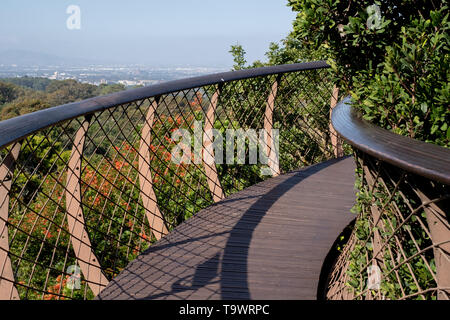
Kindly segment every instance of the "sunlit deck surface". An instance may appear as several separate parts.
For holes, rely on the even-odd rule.
[[[128,265],[99,295],[97,299],[316,299],[321,269],[325,259],[338,235],[356,217],[349,211],[355,202],[354,179],[354,158],[342,158],[325,162],[269,179],[233,195],[201,211],[151,247]]]

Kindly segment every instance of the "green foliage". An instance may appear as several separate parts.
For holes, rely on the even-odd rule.
[[[1,79],[2,81],[7,82],[13,84],[17,86],[20,86],[40,91],[45,91],[47,87],[54,80],[46,79],[48,78],[33,77],[23,76],[25,77],[13,78],[7,78]]]
[[[9,224],[15,228],[9,228],[10,246],[10,254],[12,263],[16,269],[17,288],[21,298],[36,299],[44,297],[41,292],[27,289],[27,285],[36,288],[48,287],[51,292],[53,286],[60,287],[61,273],[66,265],[75,264],[75,258],[68,258],[63,250],[53,250],[57,244],[60,248],[69,247],[69,236],[59,227],[64,225],[64,206],[59,199],[63,196],[62,179],[57,178],[58,172],[63,172],[71,151],[63,150],[62,144],[42,135],[35,135],[24,140],[21,149],[15,171],[11,194],[12,204],[8,220]],[[6,152],[5,148],[2,153]]]
[[[297,39],[294,33],[290,33],[285,39],[280,40],[280,42],[271,42],[268,51],[266,52],[267,62],[262,62],[258,60],[250,64],[246,65],[247,61],[245,57],[246,52],[241,44],[232,45],[229,52],[232,54],[234,63],[233,70],[238,70],[248,68],[255,68],[265,66],[288,64],[312,61],[326,59],[326,52],[321,48],[316,48],[312,46],[304,44],[301,40]]]
[[[276,103],[283,106],[283,111],[276,107],[273,115],[274,127],[280,130],[280,167],[285,172],[328,159],[331,155],[329,131],[329,96],[332,91],[331,71],[325,70],[308,71],[307,75],[297,74],[285,74],[279,79],[280,83],[277,90]],[[224,85],[221,95],[239,121],[238,127],[249,128],[262,128],[266,104],[265,100],[270,93],[272,85],[276,79],[276,76],[241,80],[242,86],[236,86],[232,83]],[[240,45],[233,45],[230,51],[235,62],[234,69],[254,68],[263,66],[302,62],[323,59],[324,50],[312,48],[311,46],[305,46],[291,33],[287,38],[282,40],[281,44],[272,43],[267,53],[268,61],[264,63],[256,61],[246,66],[245,51]],[[247,90],[249,86],[253,90]]]
[[[5,104],[1,111],[0,119],[3,120],[15,117],[21,115],[48,108],[50,107],[50,104],[43,99],[42,99],[38,93],[37,95],[27,96],[22,96],[18,98],[11,103]]]
[[[244,68],[247,61],[245,60],[245,56],[246,52],[240,44],[235,44],[237,45],[232,45],[230,50],[229,52],[231,53],[233,57],[234,63],[233,69],[235,70],[239,70]]]
[[[53,106],[90,98],[95,96],[97,92],[97,86],[92,85],[78,82],[74,80],[64,80],[60,81],[55,81],[49,84],[46,90],[48,97],[49,103]]]
[[[51,80],[43,78],[38,78],[24,77],[22,78],[12,78],[0,80],[0,120],[3,120],[55,106],[73,102],[97,96],[125,90],[124,86],[120,84],[103,84],[99,86],[88,84],[80,83],[74,80]]]
[[[401,192],[406,192],[397,190],[392,196],[385,192],[385,185],[379,181],[373,189],[362,179],[363,173],[362,167],[358,164],[356,186],[358,190],[356,203],[352,211],[358,213],[358,217],[355,223],[353,231],[355,237],[353,250],[349,252],[348,260],[349,266],[347,272],[349,279],[347,285],[353,288],[356,296],[362,293],[367,289],[367,274],[366,270],[374,256],[373,242],[375,229],[379,232],[382,245],[381,251],[376,258],[382,261],[379,266],[383,275],[381,279],[380,290],[382,296],[388,299],[397,299],[411,294],[415,299],[435,299],[435,293],[431,291],[418,295],[417,282],[421,289],[434,288],[436,284],[434,278],[424,260],[419,254],[419,249],[427,248],[432,245],[431,240],[419,223],[415,215],[409,220],[404,219],[410,214],[409,206],[419,202],[416,198],[411,196],[408,200],[410,204],[406,204],[402,197]],[[422,253],[431,269],[436,272],[434,259],[431,249]],[[381,213],[379,224],[375,228],[371,210],[375,208]],[[416,215],[425,218],[424,210],[420,210]],[[401,239],[401,247],[399,244],[398,239]],[[400,222],[404,225],[399,228]],[[390,184],[391,189],[395,188]]]
[[[385,60],[379,74],[375,74],[370,83],[370,91],[365,88],[355,89],[356,98],[361,100],[361,106],[365,112],[366,118],[397,133],[444,146],[450,147],[450,129],[448,125],[450,118],[450,110],[448,106],[450,96],[448,40],[448,31],[450,26],[448,22],[448,14],[444,16],[443,10],[432,13],[432,19],[414,19],[410,25],[401,29],[401,42],[387,48]]]
[[[315,48],[314,46],[306,45],[302,41],[297,38],[292,31],[286,38],[281,40],[280,43],[271,43],[269,47],[269,51],[265,54],[268,59],[268,65],[276,65],[296,63],[314,61],[326,59],[325,52],[324,48]]]
[[[10,102],[17,98],[18,90],[12,85],[8,83],[4,82],[0,82],[0,105]]]
[[[424,0],[380,1],[294,0],[289,0],[289,6],[298,13],[294,25],[294,35],[306,47],[311,46],[324,53],[324,57],[328,57],[335,73],[335,80],[343,90],[352,95],[356,107],[364,111],[365,117],[379,125],[398,133],[444,146],[450,146],[450,131],[448,127],[450,112],[448,107],[449,95],[449,35],[448,8],[444,2]],[[380,14],[379,19],[375,14],[374,3],[378,6]]]
[[[327,59],[333,70],[332,77],[343,93],[351,95],[355,107],[361,110],[365,119],[396,133],[450,148],[449,67],[449,34],[448,8],[445,1],[415,0],[386,1],[366,0],[359,1],[319,0],[289,0],[288,4],[297,14],[291,36],[299,42],[298,49],[310,48],[320,59]],[[379,185],[374,191],[367,187],[361,168],[358,168],[356,186],[359,191],[353,211],[358,214],[354,229],[355,243],[348,257],[349,266],[347,274],[350,278],[347,284],[355,289],[356,295],[365,289],[367,260],[373,253],[371,229],[371,208],[375,206],[383,213],[381,224],[385,226],[384,231],[379,230],[384,239],[391,237],[399,222],[393,212],[395,207],[405,216],[409,210],[400,196],[394,193],[393,198]],[[392,256],[386,255],[379,258],[383,260],[381,292],[386,298],[393,299],[417,292],[416,280],[422,289],[435,287],[433,277],[422,260],[416,257],[409,261],[410,271],[405,263],[394,270],[394,266],[402,261],[392,261]],[[417,249],[409,235],[413,235],[420,247],[430,246],[430,240],[414,217],[395,234],[402,239],[402,247],[407,257],[415,256]],[[391,239],[385,246],[394,253],[398,251],[398,243]],[[426,258],[429,264],[434,267],[433,255]],[[431,299],[435,298],[431,292],[422,296]],[[410,204],[415,201],[413,195],[408,195]],[[275,54],[275,58],[284,57],[282,53]],[[412,271],[417,279],[412,279]]]
[[[98,95],[103,95],[110,94],[116,92],[123,91],[126,89],[124,85],[122,84],[100,84],[100,85],[97,90]]]
[[[22,203],[27,203],[41,190],[43,177],[50,172],[55,172],[57,169],[62,167],[68,160],[70,153],[71,152],[62,150],[62,144],[59,142],[54,142],[44,136],[36,135],[26,139],[20,152],[18,162],[20,164],[20,168],[16,183],[12,186],[14,191],[15,189],[20,196]]]

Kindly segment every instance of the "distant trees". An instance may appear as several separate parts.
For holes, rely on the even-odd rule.
[[[122,84],[118,84],[101,84],[100,85],[97,89],[98,96],[99,95],[104,95],[108,94],[125,90],[127,88]]]
[[[267,62],[264,62],[257,60],[248,65],[245,57],[246,53],[245,49],[239,44],[232,45],[229,51],[233,57],[234,64],[233,66],[233,70],[238,70],[248,68],[253,68],[265,66],[297,63],[320,60],[326,60],[327,58],[326,51],[322,48],[318,48],[311,46],[307,46],[300,40],[296,36],[292,31],[286,38],[281,40],[278,42],[272,42],[269,47],[268,51],[266,52]]]
[[[8,83],[4,82],[0,82],[0,105],[6,103],[13,101],[17,96],[18,91],[16,87]]]
[[[5,105],[1,110],[0,116],[1,120],[3,120],[11,118],[36,111],[48,108],[51,106],[43,99],[36,98],[32,97],[20,97],[20,98],[10,103]]]
[[[63,80],[61,81],[55,81],[48,85],[46,92],[48,95],[47,97],[50,105],[54,106],[85,99],[93,97],[97,95],[98,87],[90,84],[80,83],[75,80]]]
[[[45,78],[23,76],[25,77],[14,78],[10,78],[2,79],[3,81],[14,84],[18,86],[26,87],[34,90],[45,91],[47,87],[52,81],[52,80]]]
[[[230,50],[229,53],[231,53],[233,57],[234,62],[233,69],[235,70],[239,70],[245,68],[245,64],[248,62],[245,59],[245,55],[246,53],[242,46],[243,45],[237,44],[236,45],[232,45]]]

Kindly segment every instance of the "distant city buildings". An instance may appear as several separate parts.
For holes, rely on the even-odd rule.
[[[42,77],[54,80],[63,80],[72,79],[84,83],[96,85],[118,83],[128,87],[137,86],[146,86],[155,84],[166,81],[212,73],[217,72],[228,71],[224,68],[194,67],[176,67],[160,68],[132,65],[134,66],[95,66],[75,67],[53,66],[28,66],[6,65],[0,65],[0,78],[7,78],[28,76],[31,77]]]
[[[123,84],[125,86],[146,86],[158,83],[162,81],[154,80],[119,80],[118,82],[119,84]]]

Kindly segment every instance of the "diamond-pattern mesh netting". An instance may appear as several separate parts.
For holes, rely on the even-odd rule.
[[[402,170],[397,167],[381,161],[361,152],[356,152],[358,178],[357,182],[358,192],[357,208],[360,213],[357,218],[350,237],[335,264],[328,280],[328,287],[326,295],[328,299],[364,299],[368,300],[399,299],[450,299],[450,287],[449,277],[450,263],[450,228],[448,216],[450,204],[450,195],[448,186],[424,178]]]

